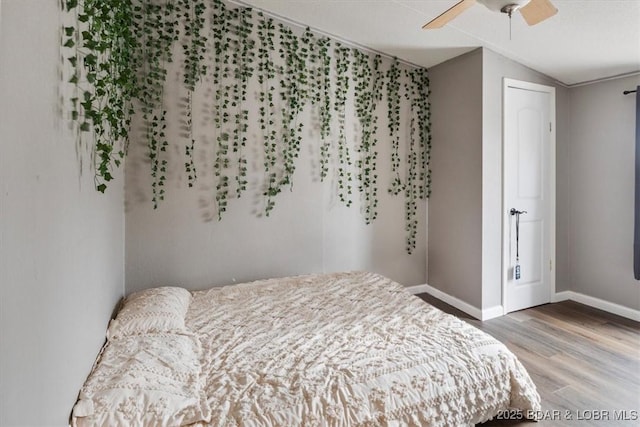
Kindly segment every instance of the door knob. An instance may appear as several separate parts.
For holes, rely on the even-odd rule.
[[[527,211],[521,211],[517,210],[514,208],[513,207],[510,211],[510,215],[518,215],[527,213]]]

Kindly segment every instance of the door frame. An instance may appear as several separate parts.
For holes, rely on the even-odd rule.
[[[553,302],[556,291],[556,273],[557,269],[556,258],[556,128],[556,91],[554,87],[507,78],[503,78],[502,115],[502,220],[502,300],[503,314],[507,315],[507,290],[510,241],[509,218],[506,189],[507,168],[506,147],[506,113],[508,107],[507,92],[509,88],[513,88],[540,92],[549,93],[551,129],[549,143],[549,207],[549,251],[550,265],[549,302]]]

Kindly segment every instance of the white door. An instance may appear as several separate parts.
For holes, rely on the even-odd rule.
[[[506,313],[550,302],[551,291],[555,286],[553,269],[555,250],[555,88],[505,79],[504,86],[504,143],[503,234],[503,305]],[[517,225],[518,215],[512,215],[512,210],[522,211]],[[519,278],[515,272],[519,268]]]

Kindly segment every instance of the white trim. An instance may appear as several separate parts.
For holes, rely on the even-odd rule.
[[[412,294],[415,295],[423,293],[429,293],[430,286],[426,284],[420,284],[422,285],[417,285],[405,287],[406,290]]]
[[[503,306],[497,306],[482,310],[446,293],[435,288],[427,284],[422,284],[404,288],[409,292],[413,294],[427,293],[436,298],[458,309],[475,318],[483,321],[498,317],[503,315]]]
[[[481,320],[482,316],[481,310],[459,299],[437,289],[427,284],[424,284],[407,288],[410,292],[414,289],[420,290],[420,293],[427,293],[444,302],[464,312],[477,319]]]
[[[555,93],[555,87],[524,81],[508,78],[504,77],[503,80],[505,89],[507,87],[517,88],[520,89],[540,92],[547,93]]]
[[[309,28],[313,33],[330,38],[344,45],[346,45],[393,60],[397,59],[399,63],[415,68],[428,68],[405,59],[397,58],[395,56],[372,47],[344,38],[332,33],[308,25],[296,20],[283,15],[249,3],[244,0],[226,0],[227,2],[237,6],[251,9],[257,12],[260,12],[267,16],[287,24],[303,30]]]
[[[550,136],[549,169],[550,176],[549,189],[549,258],[551,262],[552,270],[549,275],[549,303],[556,293],[556,226],[556,187],[557,183],[556,174],[556,92],[555,87],[507,78],[503,78],[502,107],[503,105],[502,118],[502,207],[503,212],[502,223],[502,296],[501,301],[503,309],[503,314],[507,314],[507,294],[506,289],[508,281],[508,274],[509,256],[507,248],[509,247],[509,217],[506,196],[506,171],[507,165],[505,153],[505,130],[506,124],[505,117],[507,94],[508,87],[547,93],[550,95],[550,102],[549,119],[551,123],[552,131]]]
[[[552,296],[552,303],[554,303],[568,300],[572,300],[572,296],[573,292],[569,291],[561,291],[563,292],[558,292],[553,295]]]
[[[597,298],[573,291],[564,291],[555,294],[553,300],[555,302],[570,300],[592,307],[614,314],[636,321],[640,322],[640,310],[638,310]]]
[[[498,305],[487,309],[481,310],[455,297],[449,295],[427,284],[423,284],[414,286],[404,287],[407,291],[414,295],[422,293],[427,293],[477,319],[484,321],[494,318],[499,317],[503,315],[503,307]],[[552,294],[551,301],[553,303],[569,300],[573,301],[614,314],[636,321],[640,322],[640,310],[638,310],[600,299],[572,291],[563,291]]]
[[[564,86],[571,88],[583,86],[590,85],[607,81],[615,80],[635,76],[640,74],[640,70],[635,70],[637,71],[633,71],[620,74],[606,77],[599,78],[591,80],[576,83],[567,85]]]
[[[503,306],[499,305],[496,305],[496,306],[485,309],[482,310],[482,316],[481,320],[484,321],[503,316],[504,314],[504,310]]]

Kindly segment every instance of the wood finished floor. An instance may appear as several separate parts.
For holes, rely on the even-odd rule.
[[[520,360],[527,369],[536,385],[542,399],[543,414],[555,419],[542,420],[536,423],[516,421],[492,421],[482,424],[483,427],[499,425],[518,426],[640,426],[640,323],[571,301],[549,304],[517,312],[498,318],[482,322],[427,294],[420,294],[420,298],[448,313],[455,315],[493,336],[505,344]],[[626,415],[627,420],[616,420],[616,415]]]

